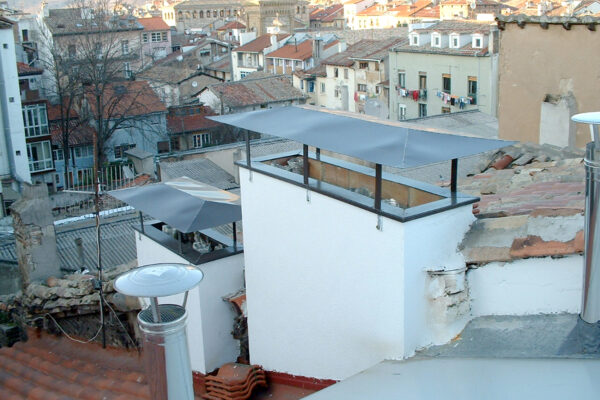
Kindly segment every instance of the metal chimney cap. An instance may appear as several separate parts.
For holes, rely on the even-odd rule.
[[[571,117],[572,121],[573,121],[577,123],[596,124],[600,124],[600,112],[589,112],[585,113],[582,113],[574,115]]]
[[[160,263],[143,266],[125,273],[120,276],[115,280],[114,287],[118,292],[129,296],[140,297],[163,297],[181,293],[189,290],[197,286],[203,278],[203,274],[201,270],[194,266],[185,264],[169,263]]]

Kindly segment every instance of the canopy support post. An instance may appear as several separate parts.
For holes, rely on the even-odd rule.
[[[375,171],[375,188],[374,207],[375,209],[380,211],[381,209],[382,187],[382,164],[376,164]]]
[[[236,222],[234,222],[232,223],[233,235],[233,244],[234,250],[237,250],[237,237],[236,226]]]
[[[308,145],[304,144],[303,147],[303,169],[304,183],[308,188],[309,180],[309,172],[308,151]]]
[[[140,223],[141,233],[145,234],[144,226],[143,215],[142,211],[139,211],[139,215]]]
[[[451,192],[453,196],[456,194],[457,190],[457,178],[458,160],[457,158],[453,158],[451,162],[451,183],[450,181]]]

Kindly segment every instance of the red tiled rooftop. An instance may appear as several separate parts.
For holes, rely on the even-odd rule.
[[[185,110],[184,108],[178,109],[171,109],[167,117],[167,127],[170,132],[176,134],[188,132],[195,132],[219,126],[220,124],[214,121],[208,119],[205,117],[212,115],[216,115],[207,107],[202,106],[193,108],[200,108],[198,113],[181,115]]]
[[[306,60],[312,57],[312,40],[306,40],[296,45],[294,44],[288,44],[272,52],[267,55],[268,58],[278,58],[300,60]]]
[[[116,84],[112,84],[105,89],[105,108],[106,113],[105,118],[118,118],[122,116],[138,116],[167,111],[165,106],[150,87],[147,81],[128,81]],[[90,92],[86,94],[90,99],[90,106],[94,108],[95,103]]]
[[[71,127],[69,133],[68,142],[70,146],[77,146],[93,144],[93,139],[95,132],[94,128],[87,124],[79,126],[78,121],[70,121]],[[62,124],[55,123],[51,124],[50,131],[52,139],[52,144],[62,147]]]
[[[153,17],[149,18],[139,18],[138,21],[144,28],[145,31],[159,31],[169,30],[170,28],[164,21],[161,17]]]
[[[226,31],[232,29],[245,29],[246,27],[245,25],[238,21],[232,21],[217,29],[217,31]]]
[[[60,105],[56,104],[57,105],[48,104],[47,108],[48,118],[49,121],[57,121],[61,119],[61,112]],[[79,117],[79,116],[73,105],[69,111],[69,119],[75,119]],[[66,114],[69,100],[65,100],[64,103],[65,105],[62,112]]]
[[[266,34],[258,37],[252,41],[248,43],[233,50],[235,52],[262,52],[266,48],[271,46],[271,34]],[[279,42],[291,35],[287,34],[277,34],[277,41]]]
[[[17,62],[17,68],[19,77],[20,76],[34,75],[41,74],[43,73],[43,69],[32,67],[27,64],[21,62]]]

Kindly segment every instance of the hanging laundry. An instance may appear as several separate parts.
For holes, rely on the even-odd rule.
[[[451,97],[450,99],[450,103],[453,107],[455,104],[456,99],[453,97]]]
[[[416,90],[412,92],[412,97],[414,101],[418,101],[419,97],[419,91],[416,91]]]

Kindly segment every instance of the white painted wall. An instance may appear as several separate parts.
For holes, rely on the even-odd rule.
[[[235,362],[239,353],[239,342],[233,339],[231,332],[233,328],[235,314],[231,305],[223,300],[223,296],[236,292],[243,287],[243,267],[244,259],[242,253],[229,257],[198,265],[204,274],[204,278],[198,287],[190,291],[187,304],[188,319],[187,330],[189,351],[192,369],[205,374],[213,371],[228,362]],[[189,264],[185,259],[154,241],[136,232],[136,238],[138,261],[138,266],[165,262]],[[183,304],[183,294],[159,299],[160,304]]]
[[[250,181],[247,169],[240,169],[244,231],[249,333],[251,362],[262,365],[264,369],[317,378],[343,379],[385,359],[399,359],[413,354],[416,348],[432,342],[434,335],[428,331],[429,300],[426,294],[427,268],[444,265],[450,267],[464,262],[456,247],[473,219],[469,206],[404,224],[384,217],[381,231],[376,229],[377,215],[312,191],[308,202],[306,189],[254,172]],[[445,335],[445,342],[459,332],[455,330]]]
[[[0,29],[0,137],[0,174],[9,174],[21,182],[27,182],[31,183],[31,179],[27,154],[21,104],[18,75],[16,64],[15,42],[12,29]]]
[[[547,313],[559,313],[563,312],[580,313],[583,270],[583,255],[573,255],[564,258],[554,259],[550,257],[544,258],[534,258],[518,260],[510,263],[492,263],[479,268],[470,270],[467,274],[470,290],[472,317],[486,315],[521,315]]]

